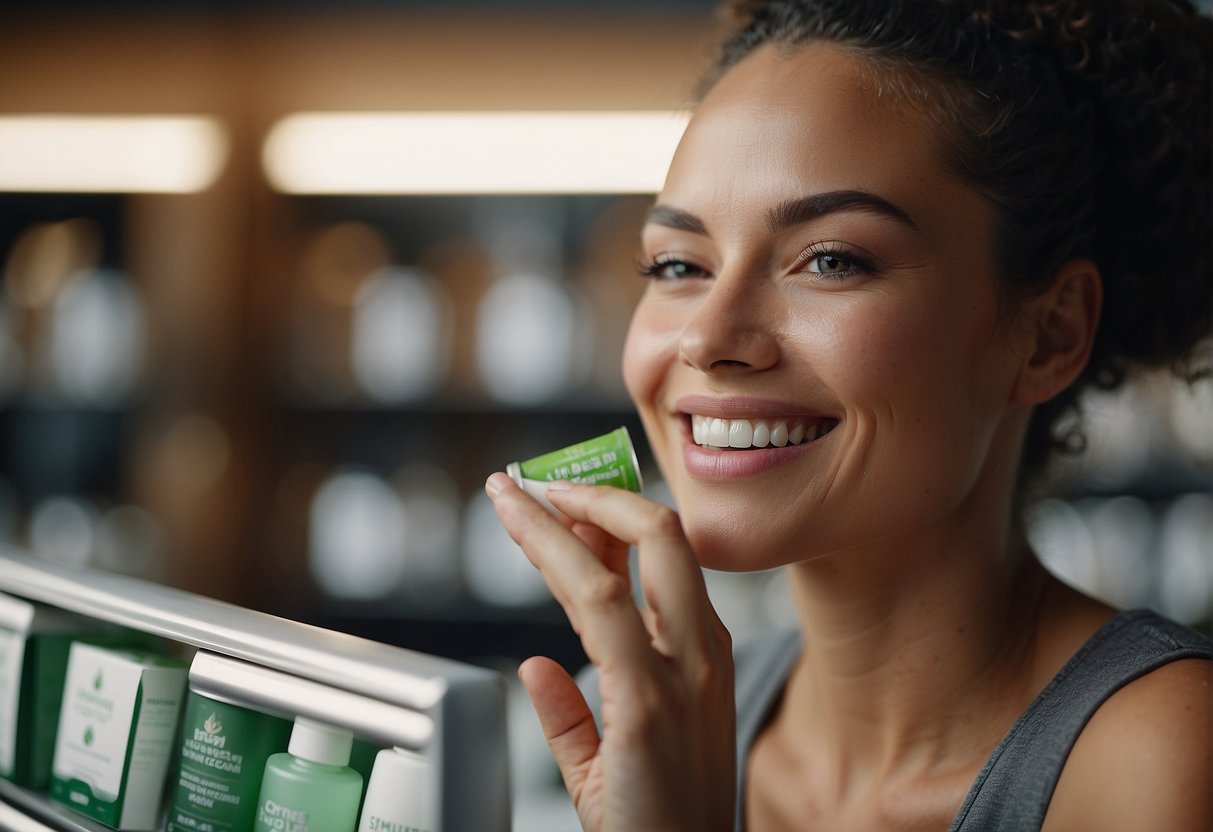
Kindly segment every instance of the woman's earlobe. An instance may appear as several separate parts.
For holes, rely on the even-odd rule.
[[[1032,340],[1016,385],[1014,398],[1017,403],[1036,404],[1049,400],[1070,385],[1084,369],[1089,359],[1097,328],[1102,299],[1102,280],[1097,266],[1087,258],[1076,258],[1066,262],[1059,270],[1050,288],[1028,302],[1024,312],[1030,322]]]

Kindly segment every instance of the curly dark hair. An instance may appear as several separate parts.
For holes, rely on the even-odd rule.
[[[1211,331],[1211,255],[1213,251],[1209,77],[1213,23],[1184,0],[736,0],[728,8],[734,27],[705,82],[705,89],[741,59],[767,43],[784,49],[826,40],[867,59],[879,88],[918,103],[939,129],[949,166],[989,200],[998,214],[994,256],[1010,290],[1022,296],[1045,289],[1065,260],[1087,256],[1100,268],[1104,285],[1103,309],[1089,364],[1071,387],[1034,411],[1022,453],[1025,478],[1040,472],[1055,449],[1080,449],[1084,441],[1076,418],[1081,391],[1089,387],[1116,389],[1135,368],[1169,367],[1189,382],[1209,372],[1198,345]]]

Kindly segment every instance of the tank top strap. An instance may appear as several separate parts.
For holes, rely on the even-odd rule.
[[[737,753],[737,770],[734,832],[744,832],[744,802],[749,753],[759,733],[768,721],[776,704],[781,696],[789,675],[801,651],[803,637],[797,629],[766,635],[741,646],[734,652]]]
[[[999,743],[982,768],[950,828],[950,832],[1038,832],[1062,769],[1076,738],[1097,708],[1121,687],[1164,664],[1184,658],[1211,658],[1210,642],[1196,632],[1146,609],[1118,613],[1102,626],[1060,670]]]

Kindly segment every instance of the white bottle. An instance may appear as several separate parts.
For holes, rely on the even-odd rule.
[[[357,832],[440,832],[435,820],[434,801],[430,764],[422,755],[398,747],[379,751],[371,774]]]

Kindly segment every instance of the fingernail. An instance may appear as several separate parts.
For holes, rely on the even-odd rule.
[[[558,480],[548,484],[547,491],[559,491],[557,492],[567,491],[575,487],[573,482],[562,480]]]
[[[497,496],[503,488],[511,482],[510,478],[504,472],[495,472],[487,478],[485,485],[485,489],[488,496],[493,497]]]

